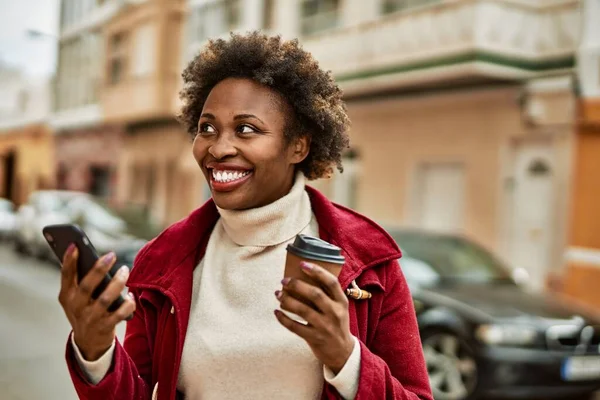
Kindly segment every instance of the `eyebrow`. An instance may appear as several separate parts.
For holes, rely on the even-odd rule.
[[[247,119],[255,119],[259,121],[264,124],[264,123],[261,119],[256,116],[252,114],[239,114],[234,117],[234,120]]]
[[[206,118],[208,119],[215,120],[216,118],[213,114],[209,113],[204,113],[202,114],[201,114],[200,118]]]
[[[237,114],[239,115],[235,115],[233,119],[237,121],[237,120],[246,119],[255,119],[259,121],[264,124],[266,124],[262,120],[255,115],[251,114]],[[201,114],[200,118],[205,118],[211,120],[216,120],[216,116],[210,113],[204,113],[202,114]]]

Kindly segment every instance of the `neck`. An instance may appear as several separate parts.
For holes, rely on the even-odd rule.
[[[305,190],[305,177],[299,172],[290,186],[289,192],[277,200],[264,206],[245,210],[228,210],[218,208],[224,228],[229,237],[237,244],[243,246],[272,246],[283,243],[293,238],[309,224],[312,214],[309,197]]]

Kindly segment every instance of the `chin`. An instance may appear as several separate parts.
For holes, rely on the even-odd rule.
[[[212,191],[212,196],[214,203],[220,208],[226,210],[242,210],[252,208],[249,204],[250,202],[243,196],[237,193],[230,193],[216,192]]]

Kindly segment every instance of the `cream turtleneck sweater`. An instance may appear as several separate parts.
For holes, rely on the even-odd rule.
[[[320,398],[324,379],[333,385],[345,399],[353,399],[357,393],[360,370],[360,347],[356,338],[354,351],[343,369],[336,377],[316,359],[306,342],[280,325],[272,311],[280,306],[273,292],[281,287],[286,255],[286,246],[300,233],[318,236],[318,226],[311,209],[310,200],[305,190],[305,177],[298,173],[294,186],[288,195],[264,207],[241,211],[218,209],[221,216],[210,236],[205,256],[193,273],[193,291],[189,323],[183,350],[177,388],[190,400],[260,399],[286,399],[303,400]],[[93,383],[99,382],[109,369],[113,351],[112,347],[100,360],[91,363],[84,361],[77,350],[78,361]]]

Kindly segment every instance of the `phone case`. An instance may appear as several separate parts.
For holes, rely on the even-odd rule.
[[[50,225],[43,228],[43,235],[56,256],[61,263],[68,246],[72,243],[76,245],[79,251],[77,266],[78,283],[92,269],[99,258],[96,250],[83,230],[78,226],[74,224],[60,224],[58,225]],[[94,300],[102,293],[120,267],[119,265],[115,264],[91,295]],[[123,296],[119,296],[119,298],[109,306],[108,311],[111,312],[119,308],[124,301]]]

